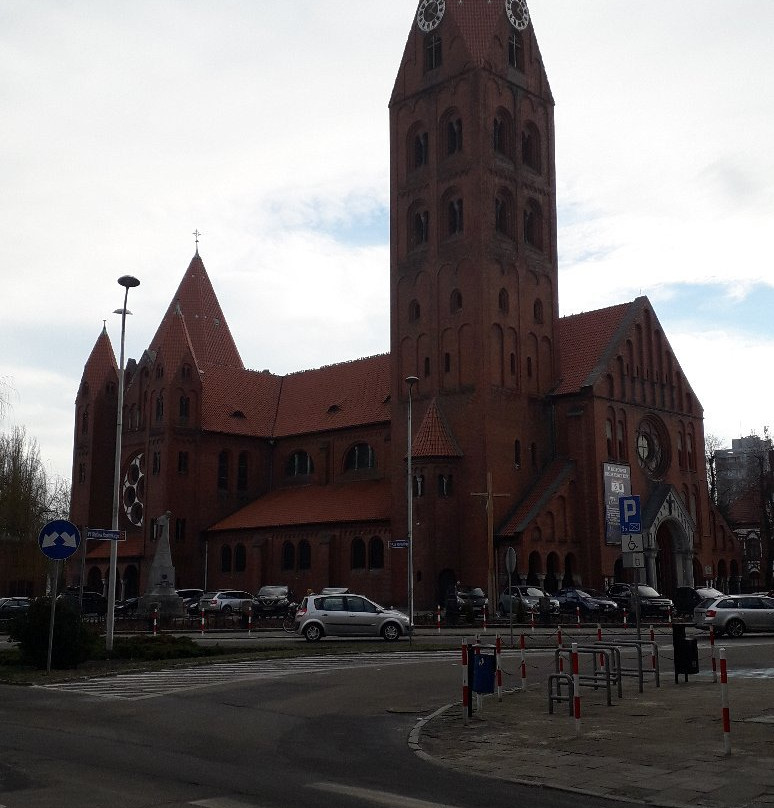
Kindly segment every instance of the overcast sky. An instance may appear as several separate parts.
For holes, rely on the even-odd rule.
[[[25,426],[51,473],[71,476],[74,401],[84,364],[105,321],[118,354],[122,274],[134,274],[142,285],[130,292],[126,355],[137,358],[150,340],[194,252],[194,229],[201,231],[200,251],[246,366],[280,374],[389,351],[389,157],[387,104],[417,2],[407,0],[0,0],[0,379],[10,386],[10,407],[0,427]],[[726,441],[772,423],[774,283],[770,244],[774,209],[773,0],[530,0],[530,9],[555,100],[561,314],[571,314],[649,295],[674,351],[705,412],[705,430]]]

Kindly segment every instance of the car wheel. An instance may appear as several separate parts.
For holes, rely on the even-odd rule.
[[[725,630],[729,637],[738,638],[743,636],[745,628],[744,623],[740,620],[735,618],[729,621],[725,626]]]
[[[230,615],[232,612],[232,607],[228,605],[224,605],[222,609],[222,613],[225,615]]]
[[[319,625],[312,623],[305,627],[303,632],[305,637],[308,642],[315,642],[320,640],[323,634],[322,630]]]
[[[399,627],[396,623],[388,622],[382,628],[381,633],[383,638],[387,641],[395,641],[402,635]]]

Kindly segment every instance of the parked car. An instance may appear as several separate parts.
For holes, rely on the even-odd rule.
[[[675,593],[674,603],[677,616],[693,616],[694,610],[703,600],[720,597],[725,593],[711,587],[702,587],[698,588],[688,587],[678,587]]]
[[[254,596],[248,592],[239,590],[220,590],[216,591],[210,591],[203,594],[199,602],[199,610],[205,612],[218,612],[225,615],[230,614],[234,612],[238,613],[243,612],[253,603]]]
[[[199,612],[199,603],[204,593],[203,589],[195,588],[184,588],[182,589],[177,589],[176,593],[183,601],[185,611],[189,614]]]
[[[296,632],[311,642],[317,641],[324,636],[366,636],[381,637],[388,641],[396,640],[410,631],[410,621],[408,615],[391,608],[385,608],[363,596],[350,593],[341,595],[307,595],[300,603],[295,616]]]
[[[731,596],[723,595],[718,598],[711,598],[701,602],[694,610],[694,624],[697,628],[709,630],[710,626],[714,626],[716,635],[726,634],[730,637],[739,638],[747,631],[774,631],[774,598],[756,595],[737,595]]]
[[[87,590],[81,591],[76,587],[72,587],[67,589],[59,595],[57,599],[64,601],[80,612],[85,615],[91,615],[104,616],[107,612],[107,598],[99,592]]]
[[[24,597],[5,597],[0,599],[0,619],[10,619],[20,614],[26,613],[30,607],[31,602],[30,598]]]
[[[560,611],[575,614],[579,609],[581,614],[588,616],[612,616],[619,611],[617,604],[609,598],[593,596],[585,590],[574,588],[564,588],[555,593],[555,597],[560,603]]]
[[[474,616],[481,616],[487,608],[488,603],[488,599],[482,588],[478,587],[473,587],[463,586],[457,588],[457,602],[459,614],[467,614],[471,609]]]
[[[260,588],[253,601],[253,615],[260,617],[270,617],[275,616],[284,617],[288,610],[289,605],[294,599],[293,594],[289,587],[285,585],[268,585]]]
[[[135,614],[138,608],[139,602],[139,597],[131,597],[119,602],[115,603],[115,613],[124,615]]]
[[[637,590],[641,616],[648,617],[668,618],[673,606],[672,600],[661,595],[651,586],[639,584]],[[623,583],[615,583],[608,588],[607,593],[608,597],[616,603],[620,609],[634,613],[634,585]]]
[[[501,593],[498,603],[498,610],[503,617],[509,615],[512,603],[513,614],[517,613],[520,604],[524,611],[540,612],[541,598],[545,599],[543,602],[548,604],[548,614],[558,614],[560,610],[560,604],[556,597],[549,596],[540,588],[529,585],[512,585],[509,593],[507,589]]]

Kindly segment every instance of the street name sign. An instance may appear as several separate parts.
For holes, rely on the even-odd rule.
[[[409,545],[409,541],[406,539],[399,539],[397,540],[392,540],[390,544],[392,548],[397,549],[407,549]]]
[[[100,529],[88,528],[86,532],[86,539],[95,540],[108,540],[117,541],[125,539],[125,532],[123,537],[121,531],[109,529]]]

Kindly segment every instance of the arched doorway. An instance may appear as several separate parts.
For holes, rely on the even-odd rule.
[[[86,581],[86,589],[89,591],[93,591],[104,595],[103,588],[103,580],[102,573],[99,567],[94,566],[89,569]]]
[[[451,594],[453,594],[457,580],[456,576],[453,570],[445,569],[440,572],[438,579],[437,604],[446,604],[447,597]]]
[[[569,553],[565,556],[564,571],[564,575],[561,584],[562,588],[571,588],[576,586],[575,572],[576,564],[574,553]]]
[[[124,590],[124,599],[139,596],[139,576],[137,567],[133,565],[128,565],[123,574]]]
[[[542,561],[540,555],[536,550],[529,554],[527,584],[537,586],[542,586],[541,576],[542,578]]]

